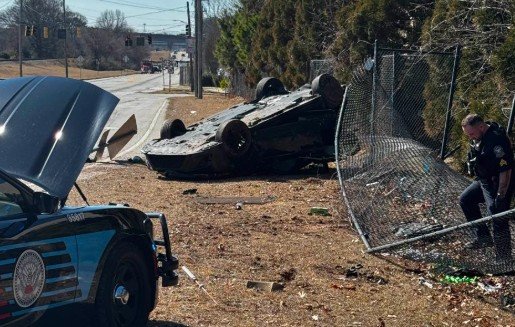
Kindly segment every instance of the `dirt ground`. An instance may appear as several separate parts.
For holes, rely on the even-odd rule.
[[[163,212],[168,219],[173,251],[180,258],[180,264],[188,267],[205,287],[216,303],[180,271],[180,284],[176,287],[161,289],[159,303],[152,313],[150,326],[448,326],[515,326],[515,317],[495,304],[487,303],[471,289],[458,285],[450,286],[430,280],[432,288],[420,283],[419,277],[429,278],[426,267],[417,263],[395,264],[387,257],[365,254],[363,245],[349,223],[334,169],[322,173],[314,168],[297,175],[279,176],[257,176],[205,181],[182,181],[162,179],[144,166],[119,162],[88,164],[78,182],[91,203],[101,204],[110,202],[127,203],[142,210]],[[191,97],[172,99],[168,115],[183,119],[187,125],[242,100],[221,95],[206,95],[202,101]],[[198,201],[207,197],[257,197],[272,200],[263,204],[244,204],[240,210],[236,210],[235,200],[227,204],[203,204]],[[250,280],[283,283],[284,289],[272,292],[247,288],[245,283]],[[311,207],[326,207],[331,216],[309,215]],[[70,203],[82,203],[77,194],[71,193]]]
[[[65,67],[64,63],[57,60],[48,60],[46,61],[23,61],[23,75],[26,76],[36,75],[55,76],[65,77]],[[68,76],[75,79],[90,79],[101,78],[125,75],[139,73],[139,71],[126,70],[108,71],[98,71],[86,69],[81,69],[75,65],[74,59],[69,59]],[[0,62],[0,78],[8,78],[19,77],[19,62]]]

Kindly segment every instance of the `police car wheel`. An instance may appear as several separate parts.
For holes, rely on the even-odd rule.
[[[98,321],[101,326],[118,327],[128,327],[143,326],[147,324],[151,303],[151,284],[147,267],[140,250],[132,244],[128,243],[121,243],[112,250],[105,264],[97,293],[96,302],[96,308]]]

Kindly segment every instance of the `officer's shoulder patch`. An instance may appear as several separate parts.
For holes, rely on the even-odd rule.
[[[505,154],[503,147],[499,145],[498,145],[496,146],[495,146],[493,150],[496,157],[497,158],[502,158]]]
[[[501,159],[499,165],[501,167],[506,166],[508,164],[506,160],[505,159]]]

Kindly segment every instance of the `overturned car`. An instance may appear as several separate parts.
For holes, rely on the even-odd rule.
[[[257,85],[255,100],[235,106],[205,119],[186,128],[180,119],[167,120],[162,127],[160,138],[151,141],[143,147],[142,151],[146,156],[148,167],[170,177],[217,177],[231,175],[247,174],[260,171],[292,172],[312,162],[326,163],[334,160],[334,135],[338,110],[343,98],[343,88],[333,76],[324,73],[307,85],[289,93],[278,79],[270,77],[262,79]]]
[[[120,100],[111,94],[87,82],[55,77],[25,77],[0,81],[0,326],[27,326],[36,320],[46,311],[52,312],[59,308],[70,308],[72,304],[92,309],[95,326],[142,326],[146,324],[150,312],[157,303],[159,277],[163,286],[175,285],[179,281],[176,272],[178,262],[171,251],[166,217],[159,213],[145,213],[125,205],[66,206],[67,197],[114,108]],[[154,240],[154,218],[159,223],[162,239]]]

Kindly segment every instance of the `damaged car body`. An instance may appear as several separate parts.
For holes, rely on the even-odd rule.
[[[343,98],[343,88],[332,75],[322,74],[314,79],[312,83],[291,92],[287,91],[278,79],[270,77],[262,79],[257,85],[255,101],[234,106],[186,128],[183,122],[178,119],[166,121],[161,130],[161,137],[151,141],[143,147],[142,152],[146,155],[148,167],[169,177],[216,177],[245,174],[263,171],[271,171],[281,173],[292,172],[303,167],[312,162],[326,163],[334,160],[334,135],[338,110]]]
[[[159,277],[163,286],[177,285],[178,280],[176,272],[178,262],[171,252],[166,218],[161,213],[145,213],[126,205],[66,206],[66,199],[104,127],[119,100],[111,94],[91,84],[82,81],[53,77],[24,77],[0,81],[0,326],[27,326],[39,318],[44,312],[77,304],[93,309],[95,324],[101,326],[143,326],[157,302]],[[160,227],[162,239],[154,240],[154,219]]]

